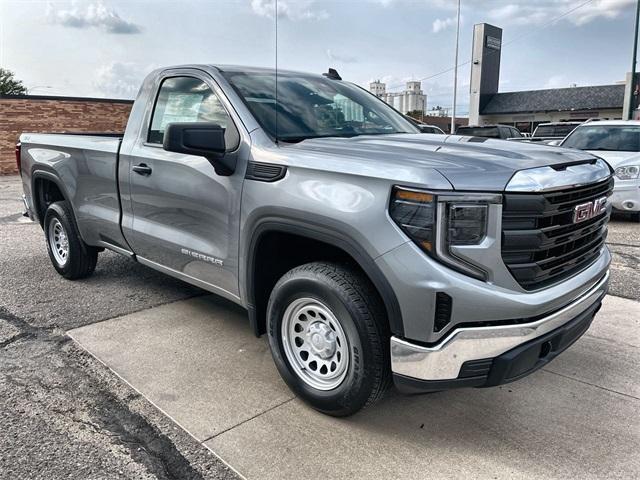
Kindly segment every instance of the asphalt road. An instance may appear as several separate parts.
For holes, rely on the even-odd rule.
[[[0,177],[0,478],[13,479],[43,478],[54,479],[140,479],[149,478],[172,479],[231,479],[237,476],[207,450],[95,359],[75,345],[64,333],[69,329],[204,293],[200,290],[108,252],[101,255],[95,275],[82,282],[67,282],[57,275],[50,265],[40,226],[22,220],[21,187],[17,177]]]
[[[68,282],[59,277],[50,265],[40,227],[22,219],[21,188],[18,177],[0,177],[0,478],[234,478],[235,474],[207,450],[101,364],[75,345],[64,333],[68,330],[186,298],[202,295],[203,291],[167,277],[110,252],[101,253],[96,272],[91,278],[77,282]],[[621,218],[612,222],[608,239],[613,256],[611,294],[640,301],[640,225]]]

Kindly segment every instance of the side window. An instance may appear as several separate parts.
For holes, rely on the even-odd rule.
[[[225,142],[229,150],[236,148],[239,142],[239,135],[231,119],[218,98],[206,83],[196,78],[190,77],[173,77],[166,79],[162,82],[152,116],[151,124],[147,139],[149,143],[162,144],[166,127],[170,123],[201,122],[209,122],[217,124],[225,129]]]

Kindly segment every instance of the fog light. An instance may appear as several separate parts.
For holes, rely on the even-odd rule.
[[[452,302],[452,298],[447,294],[443,292],[436,292],[436,305],[434,317],[434,332],[438,332],[445,328],[451,322]]]

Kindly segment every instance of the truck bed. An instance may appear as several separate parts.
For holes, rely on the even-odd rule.
[[[55,173],[61,181],[59,186],[74,206],[81,234],[88,243],[95,245],[105,242],[120,246],[126,243],[121,233],[119,224],[121,211],[118,190],[118,156],[122,135],[114,133],[98,133],[94,134],[78,133],[25,133],[20,136],[22,159],[23,183],[25,188],[31,188],[34,179],[30,178],[33,173],[46,176],[47,172]]]

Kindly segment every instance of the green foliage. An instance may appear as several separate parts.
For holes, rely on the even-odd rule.
[[[0,94],[5,95],[23,95],[28,93],[27,89],[20,80],[15,79],[14,73],[6,69],[0,68]]]

